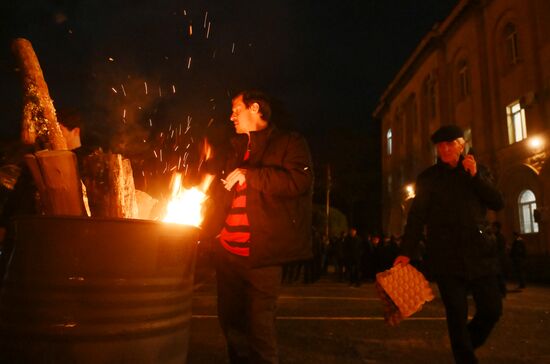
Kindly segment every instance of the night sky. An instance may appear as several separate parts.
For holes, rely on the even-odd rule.
[[[56,109],[77,109],[85,119],[90,140],[117,151],[136,156],[148,154],[172,129],[188,129],[191,143],[204,135],[222,139],[229,131],[230,95],[242,88],[264,89],[280,100],[285,110],[281,119],[306,135],[310,142],[317,172],[317,189],[322,192],[324,167],[330,162],[334,172],[334,202],[365,229],[375,229],[378,222],[372,211],[377,210],[380,190],[379,131],[371,116],[379,97],[423,36],[449,13],[458,0],[355,0],[330,2],[290,0],[242,1],[224,0],[203,1],[167,0],[144,1],[67,0],[47,1],[13,0],[2,2],[0,66],[0,131],[2,140],[17,139],[21,110],[21,91],[10,49],[11,38],[22,37],[30,40],[40,61]],[[357,191],[353,197],[346,196],[345,190]],[[323,193],[317,193],[316,200],[323,201]]]

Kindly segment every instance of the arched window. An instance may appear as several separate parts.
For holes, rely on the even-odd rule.
[[[392,128],[388,129],[386,136],[387,148],[387,154],[389,157],[392,153],[392,131],[391,129]]]
[[[508,23],[504,28],[504,33],[503,35],[505,44],[506,56],[509,64],[513,65],[517,63],[519,59],[518,36],[516,26],[512,23]]]
[[[459,62],[457,66],[458,86],[458,90],[459,100],[466,98],[470,93],[470,84],[469,69],[467,61],[464,59]]]
[[[534,212],[537,208],[536,203],[536,198],[534,193],[530,190],[524,190],[519,194],[518,203],[520,222],[520,231],[525,234],[530,233],[537,233],[539,230],[538,224],[534,218]]]
[[[422,87],[423,100],[422,102],[424,110],[421,114],[427,118],[425,119],[432,119],[436,117],[437,113],[437,82],[433,74],[430,74],[424,79]]]

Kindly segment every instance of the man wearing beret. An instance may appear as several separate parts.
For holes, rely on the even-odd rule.
[[[430,138],[436,146],[438,155],[438,162],[424,171],[418,176],[416,184],[416,195],[412,203],[406,225],[400,254],[393,264],[407,264],[426,231],[426,265],[436,281],[446,310],[447,326],[454,358],[456,363],[478,363],[474,351],[485,342],[502,313],[502,299],[497,277],[498,271],[498,257],[495,237],[490,232],[486,216],[487,209],[498,211],[503,208],[503,198],[494,185],[488,169],[477,163],[473,155],[464,155],[465,142],[462,129],[455,125],[446,125],[437,130]],[[476,308],[474,318],[468,323],[468,304],[467,297],[471,292]]]

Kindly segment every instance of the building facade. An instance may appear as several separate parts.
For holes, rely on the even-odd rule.
[[[397,235],[402,233],[410,203],[414,195],[414,181],[420,172],[436,161],[436,153],[428,138],[440,125],[457,124],[465,130],[468,145],[478,161],[490,167],[506,200],[506,208],[493,217],[502,223],[504,233],[510,241],[513,231],[519,231],[527,242],[530,253],[548,255],[550,251],[550,165],[546,163],[550,150],[550,0],[461,0],[443,22],[434,26],[425,36],[382,95],[373,116],[381,123],[383,188],[382,195],[382,221],[386,233]]]

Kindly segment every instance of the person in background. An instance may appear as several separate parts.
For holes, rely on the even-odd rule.
[[[13,217],[19,215],[32,215],[41,213],[40,199],[36,185],[29,169],[24,162],[21,162],[20,170],[21,170],[14,187],[7,198],[0,215],[0,235],[3,239],[2,248],[2,253],[0,256],[0,282],[3,276],[12,247],[13,243],[13,239],[10,222]],[[58,122],[67,144],[67,149],[72,151],[76,154],[79,168],[80,170],[82,158],[90,152],[87,148],[82,147],[81,138],[82,120],[79,113],[75,110],[61,109],[57,111]],[[33,153],[31,147],[27,146],[25,153]]]
[[[494,236],[490,231],[486,216],[488,208],[495,211],[502,209],[504,204],[502,196],[495,186],[488,170],[477,162],[473,155],[464,155],[465,140],[462,129],[455,125],[447,125],[440,128],[430,137],[436,147],[438,156],[437,163],[423,171],[417,178],[416,193],[409,212],[401,247],[401,255],[396,258],[394,265],[409,263],[426,231],[426,263],[437,283],[446,312],[447,324],[453,354],[456,363],[478,363],[474,350],[483,345],[502,314],[502,298],[497,277],[498,271],[498,258]],[[476,309],[473,319],[468,322],[468,294],[472,294]]]
[[[501,231],[501,224],[499,221],[495,221],[492,223],[493,233],[495,236],[496,242],[499,266],[498,278],[500,291],[503,297],[506,297],[507,292],[505,271],[506,267],[506,261],[507,257],[506,252],[507,246],[506,239]]]
[[[517,289],[522,289],[526,287],[525,274],[525,267],[526,263],[527,251],[525,242],[521,236],[518,232],[513,232],[514,238],[510,251],[510,257],[511,259],[515,277],[518,283]]]
[[[357,230],[354,226],[349,229],[349,233],[344,242],[344,247],[346,264],[346,268],[349,284],[358,287],[360,286],[361,272],[361,260],[363,247],[363,243],[361,237],[357,234]]]
[[[218,314],[220,325],[226,339],[230,363],[279,363],[275,324],[277,301],[281,283],[281,265],[289,262],[310,259],[312,255],[311,228],[312,224],[312,190],[313,176],[312,163],[308,145],[304,138],[297,133],[284,131],[276,127],[272,120],[272,103],[265,93],[255,91],[241,91],[232,100],[232,111],[230,119],[237,134],[231,141],[231,152],[224,154],[213,152],[220,160],[211,163],[220,167],[216,172],[218,177],[211,187],[212,203],[203,226],[204,233],[216,236],[214,243],[217,284]]]

